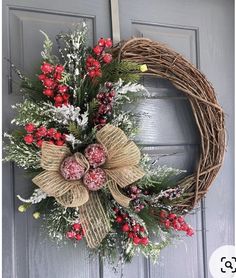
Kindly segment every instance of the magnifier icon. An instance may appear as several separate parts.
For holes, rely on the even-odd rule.
[[[226,261],[225,263],[225,267],[228,268],[229,268],[233,269],[232,262],[230,261]]]

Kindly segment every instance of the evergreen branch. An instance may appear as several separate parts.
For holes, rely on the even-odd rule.
[[[67,128],[70,134],[71,133],[76,139],[80,140],[81,139],[82,131],[81,127],[78,127],[76,123],[74,122],[70,122]]]
[[[44,60],[52,64],[54,64],[58,63],[58,59],[57,56],[53,55],[52,52],[53,48],[53,44],[51,40],[49,38],[47,34],[41,30],[39,31],[44,35],[45,39],[43,45],[44,50],[41,53],[41,55],[43,59]]]
[[[107,81],[114,82],[118,82],[119,79],[122,79],[125,83],[132,82],[136,83],[140,78],[139,71],[139,65],[136,63],[128,61],[123,61],[113,60],[110,64],[105,64],[102,68],[102,77],[98,80],[101,84],[105,83]]]

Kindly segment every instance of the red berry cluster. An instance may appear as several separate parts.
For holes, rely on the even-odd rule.
[[[132,199],[132,205],[136,213],[140,212],[140,211],[145,208],[145,203],[141,198],[140,199],[141,195],[146,195],[149,193],[146,191],[143,192],[141,188],[140,189],[137,185],[133,185],[129,187],[127,193]]]
[[[68,86],[61,84],[60,83],[64,69],[63,65],[58,65],[54,66],[48,63],[42,63],[44,64],[40,67],[43,73],[38,76],[39,80],[41,80],[44,86],[43,94],[52,99],[55,101],[55,105],[56,107],[60,107],[63,105],[61,104],[67,105],[70,96],[68,93]]]
[[[166,212],[168,211],[162,210],[160,213],[161,221],[167,229],[173,228],[174,230],[178,231],[182,231],[186,232],[186,235],[191,236],[195,233],[194,232],[190,225],[188,225],[185,221],[184,217],[180,216],[175,215],[177,214],[171,213]]]
[[[139,224],[133,219],[130,217],[128,213],[124,213],[116,207],[113,208],[115,215],[115,222],[118,223],[124,233],[126,233],[127,237],[132,240],[135,245],[148,245],[149,241],[148,237],[147,236],[147,232],[143,226]]]
[[[104,53],[106,49],[111,47],[112,46],[112,42],[110,38],[106,39],[102,38],[100,38],[97,45],[93,48],[93,52],[96,56],[96,58],[95,58],[91,55],[88,56],[86,60],[86,68],[88,75],[92,78],[96,77],[100,77],[102,75],[101,68],[101,63],[110,63],[112,60],[112,55],[108,53]]]
[[[65,134],[63,134],[60,132],[59,132],[54,128],[47,129],[45,126],[41,126],[37,128],[34,124],[30,123],[29,123],[25,125],[25,129],[27,132],[28,133],[24,136],[24,140],[26,144],[31,144],[35,143],[38,147],[41,147],[43,142],[43,141],[47,141],[51,143],[56,145],[61,146],[65,143]]]
[[[84,235],[84,231],[80,223],[74,223],[72,226],[70,231],[67,231],[66,236],[67,238],[71,239],[75,239],[77,241],[83,240],[82,239]]]
[[[116,94],[116,93],[113,88],[113,84],[109,82],[106,82],[105,85],[104,91],[98,93],[96,98],[97,98],[99,105],[98,110],[94,119],[94,124],[98,126],[98,128],[105,126],[110,115],[111,117],[112,111],[113,101]]]

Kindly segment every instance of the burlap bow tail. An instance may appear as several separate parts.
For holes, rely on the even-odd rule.
[[[66,157],[71,155],[70,149],[65,146],[59,146],[53,145],[47,142],[43,142],[42,148],[41,167],[45,170],[34,178],[33,182],[49,195],[54,197],[62,205],[66,207],[79,207],[80,216],[80,220],[85,232],[86,239],[90,248],[94,248],[98,246],[110,230],[110,224],[100,200],[98,193],[87,189],[83,183],[82,179],[73,181],[67,180],[61,175],[60,170],[61,164]],[[102,167],[107,176],[107,180],[106,184],[115,200],[123,206],[128,207],[129,203],[131,199],[121,193],[118,186],[122,188],[133,183],[143,177],[145,173],[138,165],[140,160],[140,151],[133,141],[130,141],[121,129],[110,125],[106,125],[96,133],[96,140],[105,148],[107,156],[105,164]],[[88,162],[82,153],[75,153],[74,156],[77,161],[82,164],[88,169]]]

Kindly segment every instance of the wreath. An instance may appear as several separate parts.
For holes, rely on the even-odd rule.
[[[186,222],[184,217],[204,195],[215,177],[222,163],[225,144],[224,117],[223,112],[216,100],[214,90],[202,73],[177,53],[158,43],[147,39],[137,38],[112,46],[111,39],[100,38],[96,46],[92,48],[87,45],[87,25],[81,22],[73,31],[58,34],[56,38],[59,56],[53,55],[53,43],[46,34],[41,31],[45,37],[43,47],[40,71],[30,79],[21,73],[12,63],[11,66],[21,79],[20,92],[23,97],[23,101],[12,106],[17,112],[12,122],[15,126],[13,132],[4,134],[10,141],[5,143],[6,161],[13,161],[32,175],[32,195],[27,199],[17,196],[22,203],[18,208],[19,212],[24,212],[32,206],[34,219],[42,218],[43,227],[51,238],[58,243],[71,242],[76,246],[84,237],[91,252],[98,253],[112,263],[117,255],[124,262],[130,261],[138,251],[156,261],[161,250],[176,238],[182,238],[184,234],[191,237],[194,233],[193,228]],[[138,99],[148,97],[148,91],[138,83],[140,76],[148,74],[168,79],[187,96],[192,108],[201,137],[201,153],[196,173],[186,177],[185,171],[157,165],[134,141],[140,118],[147,116],[135,112],[130,108]]]

